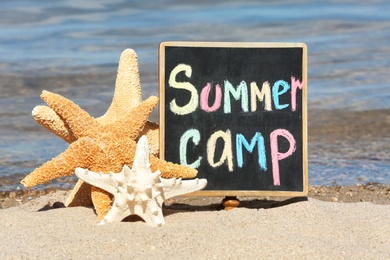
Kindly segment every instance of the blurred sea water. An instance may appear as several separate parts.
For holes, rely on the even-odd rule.
[[[133,48],[138,54],[144,96],[158,95],[158,46],[161,41],[304,42],[308,45],[309,109],[328,110],[364,111],[390,108],[390,1],[380,1],[275,1],[126,1],[122,0],[78,1],[74,0],[54,1],[35,0],[25,1],[4,0],[0,2],[0,180],[0,191],[16,189],[20,180],[33,169],[66,149],[67,144],[42,128],[31,117],[32,107],[44,103],[38,98],[43,88],[66,96],[95,116],[102,115],[108,107],[112,98],[119,55],[126,48]],[[385,183],[390,183],[390,151],[382,151],[378,161],[363,155],[358,159],[343,158],[341,154],[328,153],[323,156],[309,154],[309,183],[313,185],[356,184],[361,180]],[[38,188],[51,186],[65,188],[74,184],[74,177],[69,177]],[[157,113],[152,116],[157,121]],[[390,145],[389,139],[383,139]]]

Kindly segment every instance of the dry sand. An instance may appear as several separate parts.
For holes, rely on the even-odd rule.
[[[73,208],[64,208],[62,202],[66,199],[67,191],[57,191],[32,200],[19,206],[0,210],[1,228],[0,259],[157,259],[390,259],[390,205],[378,205],[370,202],[348,203],[336,203],[322,201],[311,198],[280,203],[271,208],[265,208],[258,203],[243,201],[241,207],[229,211],[219,210],[208,201],[201,198],[192,198],[178,199],[164,209],[166,224],[160,228],[149,227],[145,222],[133,218],[129,221],[99,227],[93,209],[81,207]]]

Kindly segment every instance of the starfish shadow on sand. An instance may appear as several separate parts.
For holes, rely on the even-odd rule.
[[[64,203],[62,202],[56,201],[58,202],[54,202],[52,205],[48,204],[43,207],[37,211],[40,212],[47,211],[55,209],[64,208],[66,207]]]

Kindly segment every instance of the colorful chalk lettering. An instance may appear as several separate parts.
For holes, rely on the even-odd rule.
[[[267,171],[265,147],[264,140],[264,139],[261,133],[257,132],[256,132],[255,137],[254,135],[250,142],[249,144],[243,134],[237,134],[236,137],[236,145],[237,153],[236,151],[237,157],[238,167],[242,168],[243,166],[243,156],[244,158],[243,151],[243,146],[247,149],[249,153],[252,153],[257,143],[258,151],[257,149],[258,157],[258,162],[259,166],[262,171]]]
[[[181,106],[177,105],[175,100],[170,101],[170,107],[173,113],[180,115],[184,115],[192,112],[195,111],[198,105],[198,97],[197,90],[191,83],[187,82],[177,82],[176,79],[176,74],[183,71],[188,78],[190,78],[192,74],[192,70],[191,66],[184,64],[179,64],[171,73],[169,79],[169,83],[170,87],[179,89],[183,89],[189,91],[191,94],[191,98],[188,103],[184,106]]]
[[[306,85],[305,46],[285,48],[253,48],[202,46],[169,46],[164,46],[164,69],[160,71],[163,84],[163,99],[164,113],[163,118],[166,130],[168,123],[170,128],[164,132],[161,137],[166,142],[163,148],[163,158],[200,170],[197,177],[206,177],[211,185],[209,189],[247,189],[254,190],[258,189],[273,190],[304,191],[307,181],[305,165],[305,129],[305,92]],[[274,55],[267,55],[268,50]],[[290,59],[285,57],[291,55]]]
[[[209,113],[214,112],[221,107],[222,93],[221,87],[218,83],[215,86],[216,91],[214,103],[210,108],[208,99],[211,88],[211,83],[207,82],[205,86],[201,91],[200,98],[196,87],[189,82],[177,82],[176,75],[182,71],[190,80],[192,72],[191,66],[186,64],[178,64],[172,71],[169,78],[169,86],[173,88],[180,88],[189,91],[191,98],[187,104],[181,107],[177,106],[175,99],[172,99],[170,108],[172,112],[178,115],[184,115],[194,112],[199,106],[196,102],[200,99],[200,108],[204,111]],[[251,101],[251,112],[256,111],[257,100],[265,101],[265,111],[272,111],[270,100],[271,93],[268,81],[263,82],[262,87],[262,91],[258,89],[256,82],[250,83],[250,88],[251,98],[248,94],[248,87],[245,81],[241,81],[236,88],[226,79],[223,86],[224,100],[223,110],[225,114],[231,113],[231,98],[237,101],[241,101],[242,112],[249,112],[248,102]],[[229,171],[233,171],[233,156],[231,134],[229,130],[225,132],[219,131],[214,133],[207,142],[207,160],[211,167],[220,167],[225,161],[228,166]],[[280,185],[279,172],[279,161],[291,155],[295,150],[295,139],[286,129],[278,129],[271,133],[271,154],[274,183],[275,186]],[[236,148],[237,164],[239,168],[243,168],[243,146],[252,154],[257,142],[258,152],[258,162],[261,170],[266,171],[267,169],[264,139],[261,133],[257,132],[249,144],[242,134],[238,133],[236,136]],[[201,157],[191,164],[187,164],[186,153],[186,146],[190,137],[196,146],[200,140],[200,133],[195,129],[191,129],[184,133],[180,140],[180,163],[197,169],[200,165],[201,161]],[[281,95],[286,94],[290,88],[290,84],[283,80],[277,80],[272,87],[272,99],[276,110],[281,110],[289,107],[289,104],[280,104],[279,99]],[[297,89],[302,90],[304,82],[297,81],[293,75],[291,81],[292,89],[290,93],[291,97],[291,107],[292,111],[296,111],[296,99]],[[284,153],[278,153],[278,136],[283,136],[289,141],[290,145],[288,152]],[[217,162],[214,157],[217,138],[222,138],[224,141],[223,153]]]
[[[170,105],[170,110],[177,115],[184,115],[192,113],[199,107],[198,101],[200,104],[200,109],[201,109],[207,112],[215,112],[221,107],[222,97],[222,92],[220,84],[215,84],[215,99],[211,108],[209,105],[209,94],[212,86],[208,81],[201,91],[200,98],[197,88],[189,81],[177,81],[176,76],[183,71],[190,81],[192,73],[192,69],[190,65],[186,64],[179,64],[171,71],[169,78],[169,87],[188,91],[191,97],[187,104],[180,106],[177,105],[176,99],[171,100]],[[262,89],[260,90],[256,82],[250,82],[250,91],[248,91],[248,84],[243,80],[236,88],[226,79],[223,85],[223,112],[226,114],[231,113],[231,105],[233,101],[240,101],[242,112],[249,112],[249,102],[251,102],[251,112],[255,112],[257,109],[257,100],[265,103],[265,111],[272,111],[271,102],[271,95],[270,86],[268,81],[262,82]],[[280,104],[280,96],[287,93],[290,88],[290,84],[283,80],[278,80],[273,84],[272,91],[272,99],[276,110],[282,110],[289,107],[290,104]],[[305,82],[297,80],[292,75],[291,80],[292,87],[290,93],[291,97],[291,110],[296,111],[296,101],[297,89],[301,90]],[[252,95],[249,96],[248,92]]]
[[[219,109],[221,105],[222,93],[222,91],[220,85],[218,84],[215,85],[215,90],[216,94],[215,95],[215,99],[213,104],[211,107],[208,105],[209,101],[209,96],[211,89],[211,84],[209,81],[203,89],[202,88],[201,97],[201,103],[200,105],[201,109],[202,109],[208,112],[213,112]]]

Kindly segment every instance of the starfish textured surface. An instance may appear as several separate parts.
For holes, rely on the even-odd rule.
[[[138,59],[134,50],[130,49],[126,49],[122,53],[120,57],[115,87],[114,96],[111,104],[106,113],[96,120],[102,125],[105,125],[113,123],[119,118],[129,116],[129,111],[130,111],[142,103],[142,93],[138,65]],[[33,118],[40,124],[69,143],[73,142],[77,139],[64,120],[50,108],[46,106],[37,106],[33,109],[32,114]],[[158,157],[159,149],[159,129],[158,124],[148,121],[143,130],[142,135],[146,135],[150,141],[151,154],[152,153]]]
[[[98,123],[103,126],[114,123],[124,117],[131,117],[130,112],[142,103],[142,93],[138,65],[138,58],[134,50],[130,49],[126,49],[122,53],[120,57],[114,95],[111,105],[104,115],[96,119]],[[69,143],[76,142],[77,138],[65,120],[49,107],[45,106],[36,106],[32,112],[33,118],[40,124]],[[86,184],[79,180],[73,190],[66,202],[66,206],[87,206],[92,205],[91,199],[85,196],[91,188],[89,184]],[[150,152],[156,156],[159,156],[159,127],[156,123],[148,121],[145,125],[141,132],[139,132],[134,140],[136,140],[142,135],[146,135],[150,141]],[[107,196],[102,193],[94,194],[97,196],[100,194],[102,200],[108,200]]]
[[[36,106],[32,111],[32,115],[35,120],[40,124],[55,134],[59,136],[65,141],[69,143],[71,143],[77,140],[68,126],[50,107],[44,106]]]
[[[136,144],[135,140],[144,127],[150,114],[158,102],[158,98],[152,96],[130,112],[132,116],[118,119],[113,123],[102,126],[91,116],[85,111],[71,101],[59,95],[44,90],[41,96],[46,102],[64,121],[72,131],[77,140],[69,145],[68,149],[64,152],[36,169],[20,182],[25,186],[29,187],[46,182],[59,177],[72,175],[77,167],[86,168],[96,172],[108,173],[112,171],[118,172],[122,169],[123,165],[132,165],[134,158],[136,148]],[[176,177],[191,178],[197,176],[197,171],[191,168],[175,164],[161,160],[154,156],[150,155],[151,166],[152,170],[161,170],[161,177],[168,178]],[[97,188],[91,187],[92,201],[99,218],[104,217],[110,208],[112,202],[109,194]]]
[[[165,223],[162,211],[163,200],[203,189],[207,184],[207,180],[203,179],[187,180],[183,181],[175,178],[167,179],[161,178],[159,170],[153,173],[150,168],[148,141],[145,135],[139,139],[132,169],[125,165],[120,173],[115,173],[105,174],[93,172],[86,169],[77,168],[75,172],[79,178],[92,185],[100,188],[114,195],[113,205],[108,213],[100,223],[103,224],[114,222],[119,222],[129,215],[137,215],[144,219],[149,225],[156,226],[161,226]]]

